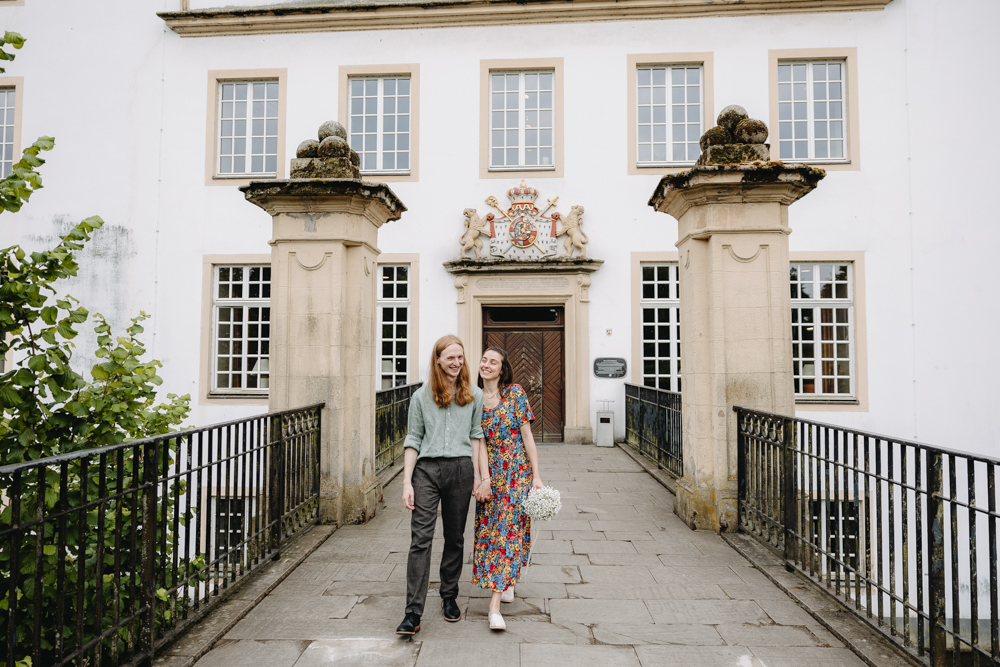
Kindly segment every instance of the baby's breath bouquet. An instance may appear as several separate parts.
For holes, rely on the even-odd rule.
[[[529,516],[534,521],[547,521],[555,518],[561,508],[560,492],[554,488],[546,486],[541,488],[533,488],[529,493],[527,498],[523,504],[525,510]]]

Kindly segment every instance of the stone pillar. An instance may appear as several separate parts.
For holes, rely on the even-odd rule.
[[[813,167],[770,162],[766,128],[762,122],[748,119],[741,107],[727,107],[719,117],[720,125],[709,130],[702,138],[703,153],[694,169],[663,177],[648,204],[678,220],[680,279],[684,476],[678,483],[675,511],[691,528],[737,531],[737,432],[734,405],[794,415],[790,310],[788,235],[788,206],[815,188],[826,173]]]
[[[360,181],[358,155],[349,149],[343,126],[331,121],[320,127],[319,140],[302,142],[292,163],[290,180],[255,181],[241,188],[247,199],[272,215],[270,366],[269,409],[275,411],[323,402],[320,501],[320,520],[342,524],[366,521],[374,515],[382,494],[374,473],[375,450],[374,413],[376,328],[377,232],[386,221],[399,219],[405,207],[387,185]]]

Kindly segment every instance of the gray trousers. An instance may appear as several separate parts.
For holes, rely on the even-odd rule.
[[[440,595],[442,599],[457,597],[463,562],[464,534],[474,481],[474,470],[471,457],[452,458],[423,458],[417,460],[412,476],[415,509],[411,513],[411,543],[407,564],[407,599],[405,612],[422,616],[429,582],[432,543],[439,504],[441,509],[444,538],[443,554],[440,567]]]

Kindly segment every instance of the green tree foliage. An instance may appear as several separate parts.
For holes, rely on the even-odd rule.
[[[146,351],[140,339],[145,312],[133,319],[126,336],[113,336],[109,323],[95,313],[98,361],[86,378],[72,368],[73,340],[90,315],[72,296],[58,296],[57,282],[78,275],[77,254],[104,223],[96,216],[81,221],[51,250],[28,252],[16,245],[0,250],[0,356],[13,349],[16,364],[0,376],[0,463],[19,463],[171,432],[189,414],[189,396],[167,395],[167,402],[157,403],[156,388],[163,382],[156,372],[161,362],[143,359]],[[145,461],[137,448],[101,455],[88,465],[78,460],[37,468],[18,478],[0,473],[0,535],[13,527],[15,510],[20,524],[32,523],[40,516],[93,504],[70,514],[66,521],[46,521],[41,528],[0,536],[0,613],[17,607],[16,652],[30,666],[36,615],[42,618],[41,664],[54,664],[56,655],[92,641],[100,632],[138,609],[139,550],[130,546],[132,534],[140,545],[146,527],[138,494],[126,492],[141,480],[145,466],[169,467],[178,442],[171,440],[156,461]],[[55,147],[52,137],[42,137],[28,148],[8,176],[0,180],[0,212],[17,211],[43,183],[37,169],[46,162],[38,155]],[[104,654],[125,654],[135,641],[134,628],[126,628],[103,639]],[[8,31],[0,41],[0,60],[14,60],[3,47],[21,48],[25,39]],[[157,527],[156,544],[171,544],[173,513],[166,508],[168,520]],[[183,483],[165,489],[170,500],[184,493]],[[164,604],[158,613],[158,623],[170,623],[170,609]],[[66,596],[57,603],[57,580],[62,579]],[[17,573],[16,599],[10,599],[10,580]],[[170,588],[175,583],[164,573],[157,584]],[[199,569],[204,563],[199,559],[181,568]],[[118,493],[122,497],[95,503],[98,498]],[[162,552],[157,555],[165,564],[171,555]],[[7,654],[5,631],[0,652]],[[184,526],[190,516],[177,519]],[[83,633],[76,623],[83,618]]]

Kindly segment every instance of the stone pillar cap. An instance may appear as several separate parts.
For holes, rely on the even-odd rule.
[[[647,204],[660,212],[668,213],[677,219],[693,206],[715,203],[754,203],[777,202],[788,206],[813,190],[826,175],[825,170],[801,163],[785,164],[781,162],[757,162],[746,164],[698,166],[679,173],[666,175],[661,179]]]
[[[362,198],[376,201],[384,208],[386,221],[398,220],[407,208],[386,183],[375,183],[354,179],[333,178],[293,179],[254,181],[239,188],[247,200],[274,215],[276,211],[275,206],[280,205],[285,208],[294,201],[297,205],[293,207],[303,211],[315,209],[322,210],[321,200],[333,198]]]

